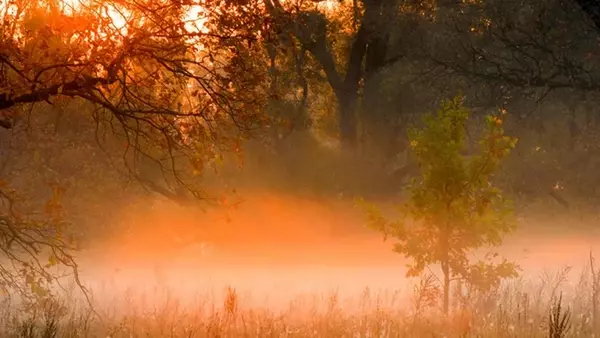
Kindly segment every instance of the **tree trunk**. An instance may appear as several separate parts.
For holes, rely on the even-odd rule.
[[[446,317],[449,313],[450,291],[450,228],[450,224],[446,223],[442,231],[440,240],[441,260],[441,266],[444,277],[443,292],[443,312]],[[450,204],[448,204],[447,209],[449,212],[450,208]]]
[[[444,275],[443,296],[443,313],[447,316],[449,312],[450,292],[450,275],[449,266],[447,261],[443,262],[442,263],[442,270]]]
[[[397,145],[398,135],[394,132],[397,126],[397,122],[396,117],[402,113],[402,107],[391,107],[386,100],[382,91],[382,83],[380,75],[375,75],[365,79],[364,94],[362,104],[360,111],[360,121],[362,128],[361,140],[364,140],[364,152],[376,157],[378,161],[382,161],[384,165],[399,152]]]
[[[387,0],[371,0],[365,2],[365,16],[363,22],[363,26],[367,27],[368,39],[364,59],[364,82],[362,108],[360,112],[360,121],[363,127],[364,139],[366,147],[365,151],[372,154],[376,153],[385,158],[389,158],[389,152],[393,136],[391,131],[394,124],[390,117],[390,113],[394,114],[386,104],[382,90],[382,70],[393,63],[388,58],[388,54],[390,35],[390,22],[393,22],[394,10],[396,2]]]
[[[327,34],[327,18],[321,13],[312,11],[295,14],[286,13],[278,0],[265,1],[267,9],[274,17],[291,23],[287,32],[291,33],[301,42],[302,48],[312,54],[325,73],[328,81],[335,94],[338,101],[338,113],[340,140],[344,148],[355,148],[358,140],[357,107],[361,83],[366,75],[375,74],[390,61],[386,59],[388,42],[390,33],[388,27],[390,20],[389,16],[395,15],[396,0],[364,0],[364,13],[360,23],[356,22],[357,30],[351,45],[345,69],[339,69],[330,47]]]
[[[340,141],[343,147],[347,149],[355,149],[357,141],[357,127],[356,108],[358,96],[357,92],[349,91],[343,91],[338,96],[338,121],[340,136]]]

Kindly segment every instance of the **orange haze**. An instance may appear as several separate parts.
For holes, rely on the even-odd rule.
[[[411,292],[404,277],[406,260],[391,251],[391,242],[384,243],[380,236],[364,227],[363,217],[350,201],[297,196],[262,192],[250,192],[244,195],[245,201],[235,210],[215,209],[204,212],[183,208],[164,201],[154,201],[150,211],[133,215],[125,210],[115,214],[116,221],[123,226],[124,232],[107,243],[97,243],[82,253],[80,260],[84,276],[91,283],[95,284],[110,280],[114,283],[109,292],[133,288],[142,293],[157,282],[175,289],[181,297],[187,298],[213,290],[221,290],[228,286],[259,297],[270,295],[270,306],[284,306],[300,295],[315,293],[326,294],[335,290],[347,298],[357,297],[367,286],[374,290]],[[498,251],[521,264],[525,276],[537,278],[542,270],[556,271],[566,264],[574,265],[573,277],[586,265],[590,248],[600,252],[600,242],[596,233],[567,230],[594,220],[587,216],[583,221],[578,217],[559,217],[546,212],[546,217],[521,217],[521,223],[531,228],[534,221],[539,223],[534,230],[521,231],[510,237]],[[209,245],[209,250],[200,249],[202,240]],[[555,227],[551,222],[564,224]]]
[[[234,259],[238,262],[272,263],[351,264],[380,264],[386,262],[398,262],[398,257],[390,251],[391,243],[384,243],[379,235],[366,228],[363,215],[350,201],[331,199],[319,199],[261,192],[253,192],[243,195],[243,201],[236,207],[211,209],[204,211],[185,208],[163,200],[155,201],[150,211],[142,215],[131,214],[124,210],[120,222],[127,231],[108,243],[97,244],[100,248],[113,247],[110,257],[135,261],[168,260],[187,250],[203,243],[213,246],[220,259]]]

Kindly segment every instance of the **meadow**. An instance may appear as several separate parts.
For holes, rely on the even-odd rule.
[[[80,299],[65,296],[45,303],[28,312],[15,311],[7,302],[3,303],[1,317],[2,337],[323,337],[588,337],[592,337],[594,323],[592,317],[595,305],[592,301],[592,295],[596,287],[588,270],[571,280],[568,268],[552,274],[543,274],[537,281],[514,280],[491,292],[470,294],[464,289],[460,296],[456,295],[451,313],[446,319],[437,308],[439,292],[432,277],[424,277],[402,292],[376,292],[367,288],[360,294],[352,298],[344,298],[334,291],[299,296],[277,310],[245,302],[245,297],[232,288],[226,288],[219,294],[199,294],[183,298],[175,296],[173,291],[165,286],[141,293],[131,289],[109,299],[98,299],[93,309]]]
[[[599,237],[585,225],[594,220],[590,215],[571,217],[561,211],[538,213],[531,217],[520,216],[521,223],[530,230],[521,230],[505,241],[498,252],[520,263],[522,269],[520,278],[503,281],[501,287],[481,293],[465,285],[454,288],[450,315],[445,319],[440,308],[440,288],[432,269],[419,278],[406,280],[403,258],[390,251],[390,243],[383,243],[377,234],[356,231],[354,236],[333,236],[328,240],[302,227],[302,220],[322,221],[313,225],[322,232],[333,218],[347,225],[348,218],[360,224],[357,214],[330,206],[324,209],[325,202],[301,202],[282,198],[250,202],[234,215],[230,227],[245,223],[249,229],[268,229],[283,242],[267,245],[249,232],[240,235],[247,243],[246,250],[228,256],[217,251],[203,260],[191,248],[177,255],[156,255],[157,244],[149,239],[145,252],[139,240],[135,256],[131,245],[119,241],[120,250],[104,244],[102,254],[89,251],[79,259],[90,291],[92,308],[85,302],[79,290],[71,284],[55,299],[25,310],[5,299],[0,307],[0,337],[341,337],[592,337],[594,330],[600,278],[596,265],[591,270],[590,252],[600,254]],[[175,215],[164,219],[184,226],[189,217],[178,210],[156,208],[155,213]],[[284,231],[290,239],[274,230],[284,220],[288,220]],[[569,224],[579,224],[580,231],[567,231]],[[292,218],[292,212],[302,217]],[[328,217],[337,212],[338,217]]]

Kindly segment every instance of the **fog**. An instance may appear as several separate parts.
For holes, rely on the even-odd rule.
[[[156,296],[162,300],[167,295],[183,302],[220,300],[228,287],[234,288],[245,306],[285,309],[296,300],[320,298],[324,302],[334,294],[345,302],[345,309],[350,310],[367,290],[389,301],[393,299],[402,305],[412,294],[412,280],[405,278],[405,258],[391,251],[393,240],[385,242],[379,234],[367,228],[363,213],[348,198],[328,199],[253,191],[242,194],[243,202],[234,208],[215,207],[203,211],[182,207],[168,201],[157,199],[147,200],[152,204],[151,213],[131,214],[125,210],[115,213],[115,222],[122,222],[133,234],[122,233],[107,242],[96,242],[78,254],[83,283],[91,287],[95,299],[116,306],[113,300],[123,301],[123,293],[143,294],[149,302]],[[597,216],[573,212],[567,213],[558,209],[534,213],[521,212],[518,218],[521,229],[507,238],[502,246],[493,250],[521,265],[521,278],[537,282],[543,273],[554,273],[567,266],[574,267],[569,276],[576,281],[582,269],[588,265],[590,250],[600,253],[600,236],[586,227],[598,221]]]

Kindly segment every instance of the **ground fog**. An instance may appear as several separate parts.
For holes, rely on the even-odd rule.
[[[368,316],[379,316],[375,326],[393,336],[404,334],[416,336],[421,324],[415,318],[415,300],[423,280],[405,278],[405,258],[391,252],[392,242],[384,242],[379,235],[366,228],[363,215],[350,199],[325,200],[307,197],[252,193],[237,208],[221,208],[204,211],[192,210],[159,200],[152,201],[152,207],[145,214],[115,213],[125,230],[110,240],[85,247],[78,255],[83,283],[91,290],[92,301],[100,314],[114,323],[93,334],[79,332],[77,336],[96,336],[97,332],[111,332],[115,336],[135,336],[133,326],[145,327],[149,336],[168,336],[146,322],[150,318],[154,326],[159,318],[172,326],[176,317],[205,325],[217,325],[219,329],[203,326],[195,336],[237,336],[241,329],[248,330],[251,325],[240,320],[266,321],[272,325],[279,321],[286,334],[298,329],[297,336],[344,336],[343,332],[353,332],[347,325],[366,325]],[[584,273],[589,265],[590,251],[600,253],[600,234],[590,230],[599,219],[592,213],[569,213],[551,207],[544,212],[519,212],[518,217],[520,230],[506,239],[505,244],[495,250],[510,259],[516,260],[522,268],[522,277],[506,284],[505,288],[493,295],[495,305],[491,307],[477,300],[478,311],[488,311],[485,325],[498,328],[498,303],[507,302],[506,307],[519,307],[519,317],[506,316],[504,332],[513,332],[520,322],[519,330],[530,330],[531,336],[545,335],[544,323],[553,297],[560,291],[573,309],[579,311],[575,320],[580,334],[590,331],[589,307],[590,277]],[[64,304],[77,304],[83,310],[85,304],[72,287]],[[475,332],[473,319],[469,319],[467,325],[451,332]],[[246,319],[226,317],[245,312]],[[343,325],[346,331],[336,331],[331,325]],[[312,318],[310,326],[300,318]],[[530,318],[523,322],[528,310]]]
[[[268,194],[254,194],[236,208],[211,210],[205,212],[193,211],[164,202],[156,201],[151,212],[144,215],[127,215],[126,221],[138,224],[138,228],[130,228],[132,234],[120,236],[108,243],[100,243],[80,253],[81,268],[86,283],[103,286],[108,290],[119,292],[125,289],[152,289],[157,285],[173,287],[179,294],[217,292],[227,287],[231,287],[269,305],[284,304],[301,294],[328,293],[334,290],[339,294],[349,297],[360,295],[366,288],[393,293],[412,290],[404,276],[406,259],[391,251],[392,241],[384,242],[380,236],[365,227],[363,215],[353,202],[340,199],[325,200]],[[553,272],[568,266],[573,267],[573,273],[588,263],[590,251],[600,252],[600,233],[590,230],[592,223],[599,221],[592,214],[569,213],[556,209],[552,212],[532,214],[520,213],[518,219],[520,229],[506,239],[503,247],[491,249],[521,264],[523,278],[535,278],[545,272]]]

